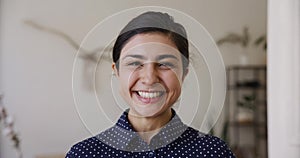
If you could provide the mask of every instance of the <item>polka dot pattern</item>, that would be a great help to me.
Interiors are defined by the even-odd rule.
[[[166,126],[161,129],[159,133],[152,138],[150,144],[148,144],[140,138],[138,134],[133,129],[127,118],[128,114],[126,110],[116,124],[116,125],[103,132],[96,136],[87,139],[74,145],[67,154],[65,158],[115,158],[119,157],[138,158],[161,158],[165,157],[178,158],[218,158],[235,158],[234,154],[230,150],[226,144],[219,138],[201,133],[194,129],[185,125],[176,114],[173,109],[173,116],[170,122]]]

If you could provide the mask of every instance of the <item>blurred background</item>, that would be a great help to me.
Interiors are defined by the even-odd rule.
[[[176,0],[153,1],[137,0],[113,0],[109,1],[99,0],[82,1],[78,0],[0,0],[0,92],[2,96],[2,104],[9,115],[8,126],[14,124],[13,128],[21,142],[20,147],[25,158],[35,158],[53,155],[64,155],[72,145],[81,140],[91,136],[80,119],[75,107],[72,92],[72,68],[76,53],[76,44],[80,44],[88,32],[100,21],[117,12],[134,7],[151,5],[152,6],[162,6],[175,9],[186,13],[196,19],[206,28],[218,45],[226,67],[227,75],[227,98],[220,118],[211,132],[225,140],[231,147],[238,157],[268,157],[267,106],[267,50],[266,46],[267,24],[267,0],[192,0],[188,1]],[[13,142],[5,134],[11,136],[11,131],[1,132],[0,143],[0,158],[11,158],[16,157],[16,151],[13,147]],[[6,125],[2,123],[0,128],[5,129]]]

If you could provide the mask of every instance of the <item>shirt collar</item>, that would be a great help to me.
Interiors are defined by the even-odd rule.
[[[163,127],[161,129],[158,134],[153,137],[149,145],[144,141],[140,137],[136,131],[133,128],[128,119],[128,110],[124,111],[123,113],[115,125],[111,128],[103,132],[96,137],[102,141],[102,142],[110,146],[121,150],[134,151],[146,151],[155,149],[166,146],[179,137],[185,131],[187,127],[181,120],[172,108],[172,117],[170,121]]]

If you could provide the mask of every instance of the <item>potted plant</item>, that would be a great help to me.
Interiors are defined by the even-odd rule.
[[[226,35],[218,40],[217,41],[217,45],[221,45],[220,46],[226,43],[235,44],[239,45],[242,47],[243,51],[240,55],[240,57],[239,61],[241,65],[247,65],[248,63],[248,59],[247,55],[248,51],[248,48],[251,42],[250,43],[251,39],[249,32],[249,28],[246,26],[245,26],[242,31],[242,33],[237,33],[231,32]],[[266,35],[262,35],[255,39],[253,44],[256,46],[264,45],[263,46],[264,50],[266,50],[267,46],[266,37]]]
[[[255,99],[256,99],[255,95],[244,95],[242,99],[242,101],[238,101],[237,104],[238,108],[239,106],[239,111],[236,118],[238,123],[253,123],[254,115],[254,109]]]

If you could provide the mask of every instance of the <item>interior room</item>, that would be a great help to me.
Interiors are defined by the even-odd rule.
[[[84,1],[76,0],[48,0],[44,1],[34,0],[0,0],[0,158],[63,158],[75,143],[97,134],[113,124],[125,107],[97,107],[102,101],[108,105],[105,86],[114,88],[111,82],[111,48],[119,28],[108,22],[115,17],[126,17],[119,21],[124,22],[135,13],[131,10],[147,7],[170,11],[188,17],[209,36],[222,60],[219,64],[223,65],[225,90],[223,102],[214,115],[212,121],[205,124],[201,121],[206,118],[201,110],[196,112],[192,118],[186,105],[179,105],[174,107],[183,118],[187,124],[225,140],[237,158],[269,158],[285,157],[296,158],[300,157],[300,110],[299,106],[300,82],[299,64],[300,38],[300,2],[296,0],[281,2],[274,0],[192,0],[188,1],[176,0],[153,1],[139,0],[113,0],[109,1],[99,0]],[[187,97],[195,92],[187,90],[181,98]],[[191,41],[191,51],[197,50],[197,44]],[[94,56],[100,48],[105,56]],[[207,75],[215,67],[207,65]],[[99,111],[109,110],[108,114],[99,115]],[[89,39],[100,39],[95,42],[88,43]],[[101,101],[94,100],[96,91],[101,94],[95,98]],[[188,31],[188,35],[193,36],[196,32]],[[202,89],[200,93],[203,97],[210,98],[204,94]],[[88,54],[79,56],[80,50]],[[94,106],[97,110],[91,109],[89,105]],[[112,30],[102,31],[106,27]],[[101,36],[94,37],[98,32]],[[101,81],[108,80],[109,84]],[[102,45],[107,41],[108,45]],[[103,58],[104,64],[100,64]],[[204,65],[207,60],[203,59]]]

